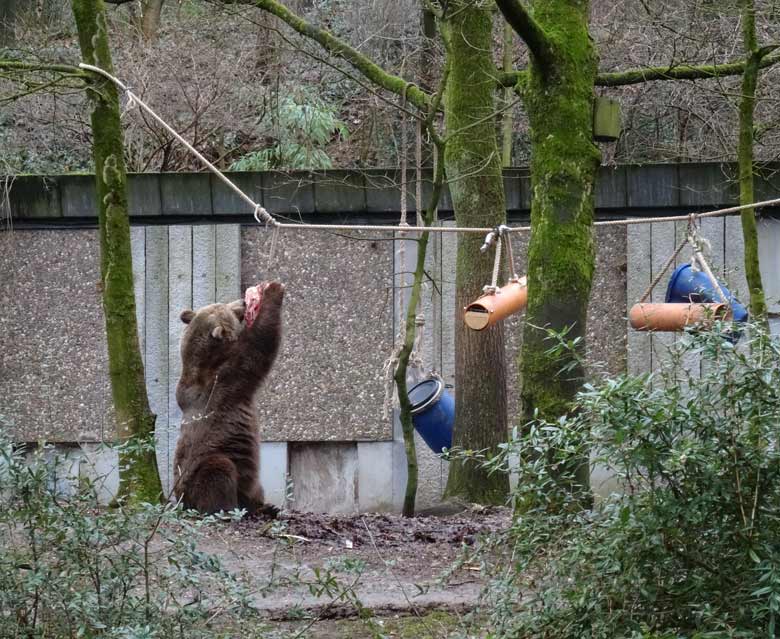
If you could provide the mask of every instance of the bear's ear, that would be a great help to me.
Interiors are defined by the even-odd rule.
[[[183,323],[189,324],[195,316],[195,312],[190,309],[186,309],[181,313],[180,318]]]
[[[215,327],[214,327],[211,332],[211,336],[216,339],[222,339],[224,334],[224,330],[223,326],[219,325]]]

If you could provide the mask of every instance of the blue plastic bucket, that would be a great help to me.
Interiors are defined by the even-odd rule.
[[[443,448],[452,448],[452,437],[455,414],[454,398],[444,387],[442,380],[432,377],[417,384],[409,390],[408,397],[412,407],[411,411],[414,427],[429,447],[436,453],[441,453]]]
[[[694,271],[690,264],[684,264],[675,269],[668,284],[665,302],[670,303],[690,302],[699,303],[718,303],[722,301],[718,292],[714,289],[708,276],[703,271]],[[731,307],[734,322],[745,322],[748,318],[748,311],[730,292],[724,284],[719,281],[720,286]]]

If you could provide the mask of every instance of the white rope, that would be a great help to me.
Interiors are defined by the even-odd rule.
[[[492,274],[491,284],[483,288],[483,293],[496,293],[498,286],[498,280],[502,250],[502,238],[500,234],[495,239],[496,246],[494,262]]]
[[[401,238],[397,252],[398,277],[397,306],[398,328],[392,352],[383,365],[383,375],[385,391],[385,398],[383,404],[383,419],[389,419],[397,398],[397,391],[394,381],[395,373],[400,362],[400,355],[404,345],[406,329],[404,299],[407,286],[406,267],[406,230],[409,226],[407,220],[407,157],[408,153],[407,124],[405,115],[406,95],[404,90],[401,99],[400,162],[401,179],[400,196],[400,218],[398,228],[394,229]]]
[[[100,68],[80,62],[79,67],[97,73],[110,80],[126,94],[130,103],[137,104],[178,140],[224,183],[241,198],[254,208],[254,217],[258,223],[274,226],[283,229],[338,231],[382,231],[397,232],[399,227],[392,225],[342,225],[295,223],[281,223],[269,214],[264,207],[255,202],[230,180],[171,127],[123,83],[113,76]],[[662,216],[647,218],[633,218],[595,222],[593,226],[610,226],[657,223],[688,220],[690,214],[675,216]],[[725,208],[702,213],[695,213],[699,218],[724,216],[748,209],[756,209],[771,206],[780,205],[780,197],[749,204]],[[405,227],[404,231],[411,232],[423,231],[437,233],[479,233],[484,234],[490,232],[492,228],[480,227],[435,226],[427,227],[419,225]],[[529,232],[532,226],[524,226],[507,227],[506,232]]]
[[[696,269],[697,264],[703,270],[718,294],[722,302],[730,307],[730,303],[723,291],[720,283],[714,275],[704,255],[706,251],[711,250],[707,240],[699,236],[695,226],[691,225],[691,229],[688,235],[688,241],[693,248],[693,255],[691,261],[692,268]]]

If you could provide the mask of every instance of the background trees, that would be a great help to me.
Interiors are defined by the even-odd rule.
[[[591,110],[595,90],[622,95],[626,110],[626,132],[617,143],[605,149],[606,160],[734,158],[736,99],[739,76],[749,66],[769,68],[778,59],[772,48],[755,49],[775,14],[770,4],[750,8],[757,36],[746,40],[750,59],[732,53],[726,38],[739,24],[739,7],[733,4],[691,3],[594,3],[498,1],[501,11],[524,44],[514,50],[517,71],[499,70],[501,23],[494,18],[493,3],[467,1],[426,4],[426,13],[435,17],[442,38],[436,44],[420,35],[420,5],[409,0],[382,8],[360,3],[315,5],[264,0],[212,4],[194,0],[167,8],[156,43],[133,37],[135,27],[126,2],[114,8],[112,26],[118,37],[118,54],[147,98],[171,110],[163,114],[219,165],[241,164],[265,149],[287,145],[266,117],[294,87],[317,87],[324,109],[331,109],[351,132],[348,149],[339,135],[323,136],[321,151],[338,166],[397,163],[398,111],[389,104],[401,97],[424,116],[431,107],[430,82],[445,65],[451,75],[443,104],[442,128],[447,146],[445,161],[458,224],[488,226],[502,221],[504,208],[496,140],[495,90],[511,86],[522,98],[523,110],[515,112],[515,162],[531,161],[534,232],[528,261],[531,290],[522,359],[525,416],[540,411],[546,418],[564,413],[584,373],[576,358],[560,363],[546,358],[543,327],[568,331],[571,338],[582,337],[593,266],[592,223],[594,178],[600,155],[592,141]],[[500,328],[483,335],[467,333],[457,321],[458,410],[455,442],[470,448],[494,447],[506,431],[503,341]],[[154,125],[127,123],[131,167],[160,169],[189,168],[191,159]],[[81,147],[91,134],[81,119],[79,95],[39,96],[39,112],[58,124],[55,143],[73,155],[71,165],[89,167]],[[56,19],[56,2],[47,20],[16,21],[15,30],[36,34],[43,46],[34,50],[38,56],[73,58],[71,26],[66,18]],[[458,272],[459,307],[489,281],[490,260],[476,251],[478,238],[464,236],[459,243]],[[54,156],[21,126],[14,126],[9,145],[11,166],[30,167]],[[483,477],[463,480],[459,462],[454,464],[449,491],[480,500],[498,499],[506,488]],[[778,147],[773,137],[748,126],[758,141],[757,158],[772,159]],[[776,131],[770,105],[759,93],[757,116],[767,115],[768,131]],[[691,80],[711,79],[708,89],[662,81],[643,86],[649,80]],[[485,487],[481,495],[469,491],[476,485]],[[10,118],[22,118],[15,104]]]

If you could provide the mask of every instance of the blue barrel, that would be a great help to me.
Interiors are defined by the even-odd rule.
[[[684,264],[675,269],[668,284],[665,302],[670,303],[690,302],[699,303],[718,303],[722,301],[720,296],[707,275],[701,271],[694,271],[690,264]],[[748,318],[748,311],[730,292],[724,284],[719,281],[720,286],[730,305],[734,322],[745,322]]]
[[[444,386],[442,380],[435,378],[431,378],[416,384],[408,393],[414,427],[429,447],[436,453],[441,453],[443,448],[451,449],[455,411],[454,399]]]

